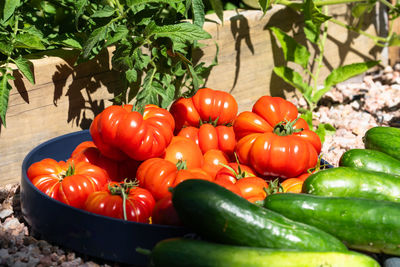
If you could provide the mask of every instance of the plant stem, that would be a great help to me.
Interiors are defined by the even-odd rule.
[[[380,0],[378,1],[385,5],[391,10],[395,9],[397,7],[394,6],[389,2],[385,0]]]

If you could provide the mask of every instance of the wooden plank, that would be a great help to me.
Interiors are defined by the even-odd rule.
[[[51,57],[33,61],[36,84],[32,85],[22,77],[18,77],[11,92],[7,117],[7,128],[0,128],[0,185],[20,181],[21,162],[28,152],[39,144],[49,139],[63,134],[88,128],[94,116],[112,102],[108,101],[112,96],[106,88],[118,87],[118,74],[111,71],[110,55],[105,54],[95,62],[85,63],[77,67],[71,66],[75,56],[67,51],[64,58]],[[257,98],[266,94],[283,96],[288,86],[272,73],[273,66],[283,63],[279,47],[272,41],[267,27],[273,25],[278,26],[291,33],[300,41],[304,41],[304,36],[296,34],[301,18],[292,11],[281,7],[273,7],[264,17],[260,11],[226,11],[223,25],[207,22],[204,27],[214,38],[203,42],[205,46],[198,55],[202,61],[211,63],[215,56],[216,49],[215,42],[219,47],[218,65],[213,69],[206,83],[208,87],[231,92],[239,102],[240,111],[249,109]],[[379,57],[379,52],[371,56],[372,42],[367,38],[350,34],[337,26],[333,25],[329,27],[329,34],[325,63],[330,68],[345,64]],[[331,12],[337,19],[345,19],[347,12],[341,7],[331,8]],[[365,30],[373,34],[374,26],[366,24]],[[328,70],[323,70],[321,76],[326,76]],[[112,54],[112,49],[108,49],[108,54]],[[209,18],[217,20],[212,14]]]

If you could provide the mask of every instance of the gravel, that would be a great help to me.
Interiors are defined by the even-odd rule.
[[[378,74],[365,76],[363,83],[342,84],[333,89],[324,96],[315,115],[317,123],[329,123],[337,129],[333,135],[327,136],[322,149],[323,158],[336,167],[341,155],[350,148],[363,148],[362,137],[369,128],[376,126],[389,126],[400,127],[400,65],[396,65],[392,68],[386,68]],[[73,252],[49,243],[32,233],[21,215],[19,199],[19,183],[0,186],[0,266],[14,266],[18,267],[33,266],[43,267],[50,266],[74,267],[125,266],[117,263],[106,262]],[[298,106],[305,106],[304,99],[297,97],[288,99]]]

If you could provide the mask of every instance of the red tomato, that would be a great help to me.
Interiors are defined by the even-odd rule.
[[[71,155],[71,159],[75,161],[83,161],[88,162],[94,165],[98,166],[103,169],[107,172],[111,180],[116,181],[122,181],[125,179],[132,180],[136,177],[136,173],[139,163],[139,162],[132,159],[127,159],[122,161],[118,161],[108,158],[101,154],[100,150],[96,147],[92,141],[85,141],[78,145]]]
[[[151,192],[156,200],[158,200],[170,194],[169,188],[174,187],[178,184],[184,180],[191,179],[202,179],[211,181],[214,179],[208,173],[203,170],[198,168],[190,169],[178,169],[176,165],[173,163],[171,161],[159,158],[154,158],[144,161],[139,167],[137,173],[137,178],[139,182],[140,187],[145,188]]]
[[[239,189],[241,193],[241,196],[250,202],[255,203],[256,201],[260,201],[265,199],[267,195],[266,191],[264,190],[268,188],[268,184],[264,179],[257,177],[244,177],[246,178],[239,179],[236,183],[236,185]]]
[[[93,141],[99,149],[103,155],[116,160],[124,160],[128,156],[134,160],[141,161],[162,155],[172,138],[175,125],[172,115],[166,110],[153,105],[146,105],[143,114],[136,111],[132,111],[133,105],[128,105],[120,106],[114,105],[107,108],[95,117],[90,127],[90,131]]]
[[[91,193],[85,202],[84,209],[90,212],[110,217],[143,223],[148,223],[153,211],[155,204],[154,198],[148,190],[135,186],[131,183],[122,183],[113,182],[106,184],[103,190]],[[124,208],[124,200],[125,202],[125,211]]]
[[[163,158],[175,164],[179,162],[185,162],[187,169],[197,168],[202,168],[204,161],[203,155],[200,149],[197,144],[193,141],[183,137],[179,136],[174,136],[171,142],[166,149]]]
[[[51,197],[64,203],[81,209],[90,193],[100,190],[105,183],[109,182],[109,178],[106,172],[102,169],[96,166],[86,162],[71,162],[68,164],[62,161],[58,162],[52,159],[47,158],[33,164],[28,168],[27,175],[33,184],[41,191]]]
[[[173,205],[172,200],[172,194],[170,194],[165,197],[157,201],[153,211],[152,219],[152,223],[155,224],[170,225],[181,226],[183,225]]]
[[[220,150],[212,149],[211,149],[204,154],[204,163],[202,169],[204,170],[213,177],[215,177],[217,172],[223,167],[221,164],[227,165],[229,160],[225,153]]]
[[[302,180],[303,182],[312,174],[308,172],[306,173],[304,173],[300,175],[297,177],[295,178]]]
[[[216,180],[213,182],[221,186],[238,195],[241,196],[241,193],[239,188],[234,184],[228,181],[224,180]]]
[[[203,124],[198,128],[192,126],[184,127],[178,134],[178,136],[182,136],[195,141],[199,146],[203,154],[212,149],[217,149],[222,151],[228,155],[228,156],[232,156],[235,148],[236,142],[235,135],[232,127],[221,125],[215,127],[207,123],[208,124]]]
[[[306,171],[317,163],[318,159],[318,155],[321,149],[321,143],[317,134],[309,129],[307,124],[303,119],[299,118],[297,108],[290,102],[278,97],[263,96],[254,104],[252,112],[244,112],[240,114],[235,121],[234,126],[235,133],[239,140],[236,147],[236,151],[240,162],[250,166],[261,175],[266,176],[277,176],[285,178],[294,177]]]
[[[170,109],[171,114],[174,116],[176,123],[176,134],[181,130],[183,126],[190,126],[199,127],[201,122],[216,122],[215,125],[226,125],[233,122],[236,116],[238,110],[238,106],[236,101],[232,95],[226,92],[207,88],[203,88],[198,90],[194,96],[190,98],[181,98],[173,103]]]
[[[225,167],[216,173],[215,181],[228,182],[235,185],[239,190],[242,197],[253,203],[260,200],[263,200],[267,195],[264,189],[268,188],[268,183],[263,179],[255,176],[254,171],[249,167],[245,165],[241,165],[237,163],[230,163]]]
[[[302,188],[304,181],[304,180],[297,178],[290,178],[285,180],[281,183],[282,189],[283,187],[283,192],[300,193],[302,192]]]

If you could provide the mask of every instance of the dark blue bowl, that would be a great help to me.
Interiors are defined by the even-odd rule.
[[[154,225],[125,221],[94,214],[67,205],[51,198],[40,191],[31,183],[26,174],[27,170],[31,164],[46,158],[52,158],[58,161],[68,159],[75,147],[80,143],[91,139],[89,131],[85,130],[60,136],[41,144],[32,150],[25,158],[22,165],[21,192],[21,205],[23,217],[35,232],[39,233],[41,237],[48,241],[73,250],[80,253],[110,261],[143,266],[148,264],[147,256],[137,253],[136,248],[152,249],[158,241],[168,238],[183,236],[190,233],[186,228],[161,225]]]

